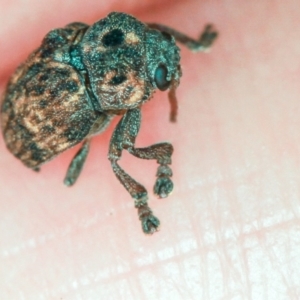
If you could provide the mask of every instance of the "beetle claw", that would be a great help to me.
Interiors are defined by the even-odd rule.
[[[209,25],[206,26],[202,34],[200,35],[199,42],[203,48],[204,47],[205,49],[209,49],[217,37],[218,35],[217,31],[215,30],[213,26],[209,24]]]
[[[142,228],[144,233],[147,234],[152,234],[157,231],[158,231],[160,223],[159,219],[157,218],[153,215],[148,215],[142,218],[141,217]]]
[[[156,181],[154,188],[154,193],[160,197],[158,198],[166,198],[172,191],[174,186],[173,183],[169,177],[159,177]]]

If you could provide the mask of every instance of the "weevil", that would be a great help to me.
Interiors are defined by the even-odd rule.
[[[149,100],[157,89],[164,91],[169,90],[168,94],[171,105],[170,120],[175,121],[177,113],[177,103],[175,92],[181,76],[180,51],[175,42],[178,42],[195,52],[208,50],[218,35],[211,25],[206,26],[199,39],[195,40],[169,27],[158,24],[146,24],[125,13],[113,12],[106,17],[91,25],[77,22],[49,32],[43,40],[41,46],[32,53],[24,63],[19,66],[10,79],[3,97],[1,109],[1,127],[5,142],[10,152],[28,167],[35,170],[64,151],[80,143],[81,147],[70,163],[64,182],[69,187],[76,182],[88,155],[91,137],[105,130],[115,116],[120,114],[121,118],[112,135],[108,153],[113,172],[134,200],[143,231],[148,234],[156,231],[160,224],[159,218],[155,217],[148,205],[148,197],[146,189],[123,170],[118,163],[124,149],[137,158],[157,160],[158,166],[153,192],[160,198],[167,197],[173,189],[171,163],[173,148],[171,144],[166,142],[156,144],[143,148],[135,148],[135,141],[141,124],[141,106]]]

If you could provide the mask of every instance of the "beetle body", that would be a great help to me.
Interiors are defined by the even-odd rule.
[[[176,69],[179,64],[179,51],[173,40],[166,40],[158,31],[153,30],[129,15],[117,13],[112,13],[106,18],[101,20],[90,27],[81,23],[73,23],[64,28],[51,31],[44,39],[41,46],[16,70],[9,83],[3,99],[1,115],[1,126],[8,149],[27,166],[31,168],[37,168],[42,164],[50,160],[60,153],[81,142],[90,135],[102,131],[113,115],[122,113],[126,110],[138,107],[150,98],[155,88],[154,73],[160,62],[168,66],[168,74],[174,74],[175,80],[179,79],[180,73]],[[158,50],[158,45],[167,50],[165,55],[157,56]]]
[[[123,13],[113,13],[90,26],[82,23],[72,23],[63,28],[53,30],[46,35],[40,47],[32,53],[26,61],[20,65],[10,79],[3,97],[1,109],[1,127],[8,150],[28,167],[37,170],[44,163],[77,144],[83,142],[82,146],[71,162],[64,183],[69,186],[75,183],[81,171],[89,150],[89,143],[92,136],[102,132],[116,114],[122,116],[111,138],[108,157],[116,176],[134,200],[145,233],[151,233],[157,230],[160,222],[153,214],[147,203],[148,198],[146,189],[127,174],[117,163],[124,150],[141,159],[155,159],[159,165],[153,192],[163,199],[173,190],[173,184],[170,178],[172,174],[170,167],[173,148],[170,143],[162,143],[143,148],[135,148],[135,140],[139,130],[141,118],[140,107],[151,98],[156,89],[164,90],[169,89],[169,97],[171,104],[171,120],[175,120],[177,107],[175,93],[181,74],[179,49],[174,41],[180,42],[192,50],[199,51],[209,49],[217,34],[208,26],[198,40],[194,40],[168,27],[157,24],[144,24],[133,17]]]

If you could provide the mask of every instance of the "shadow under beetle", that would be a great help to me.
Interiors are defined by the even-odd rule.
[[[4,94],[1,110],[1,126],[7,148],[28,167],[37,170],[44,163],[77,144],[84,142],[70,164],[64,182],[68,186],[73,185],[79,176],[89,151],[90,140],[92,136],[105,130],[115,115],[123,115],[111,137],[108,157],[116,176],[134,200],[144,233],[153,233],[158,229],[160,222],[153,214],[147,203],[148,198],[146,189],[131,177],[119,166],[118,162],[124,149],[136,157],[144,159],[155,159],[159,165],[156,175],[157,179],[154,186],[154,193],[161,198],[167,197],[174,187],[170,178],[172,174],[170,167],[173,148],[170,143],[161,143],[143,148],[135,148],[135,140],[140,128],[141,116],[141,106],[150,99],[156,88],[163,91],[169,89],[169,98],[171,106],[170,120],[175,122],[177,110],[175,90],[178,85],[181,74],[179,49],[174,41],[178,41],[193,51],[205,51],[211,46],[218,34],[208,25],[198,40],[194,40],[183,34],[168,27],[157,24],[144,24],[128,14],[114,12],[90,26],[82,23],[73,23],[61,28],[50,31],[45,37],[40,47],[32,53],[26,61],[20,65],[12,76]]]

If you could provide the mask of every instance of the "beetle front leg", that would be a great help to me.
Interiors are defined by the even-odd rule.
[[[134,143],[140,127],[140,112],[138,108],[127,112],[119,122],[113,134],[110,144],[109,154],[108,156],[112,166],[113,171],[120,182],[129,193],[135,202],[135,206],[138,211],[139,218],[141,221],[143,231],[147,234],[151,234],[158,230],[160,222],[153,214],[147,203],[148,199],[148,195],[146,189],[129,175],[119,166],[117,162],[121,157],[123,149],[129,149],[134,148]]]
[[[193,39],[186,35],[182,33],[167,26],[159,24],[153,23],[149,23],[151,24],[146,24],[151,28],[156,29],[163,32],[167,33],[173,36],[176,40],[177,41],[185,46],[192,51],[196,52],[200,52],[200,51],[204,52],[208,50],[209,50],[216,38],[217,38],[218,34],[214,29],[212,25],[206,25],[198,40]]]
[[[121,183],[129,193],[134,200],[135,206],[138,211],[138,215],[141,222],[143,231],[147,234],[151,234],[158,230],[160,223],[159,219],[153,215],[152,211],[147,203],[148,199],[147,191],[142,185],[137,182],[121,168],[115,160],[111,160],[112,167],[115,174]]]
[[[126,150],[138,158],[147,159],[155,159],[159,165],[156,176],[158,177],[154,186],[154,193],[160,197],[160,198],[164,198],[168,196],[172,192],[173,188],[173,184],[170,178],[172,175],[172,169],[167,165],[171,165],[171,156],[173,152],[173,146],[168,143],[160,143],[144,148],[138,148],[130,147]]]

